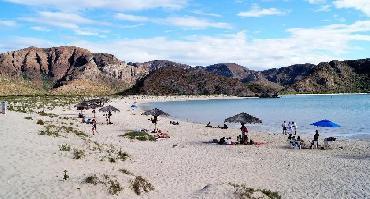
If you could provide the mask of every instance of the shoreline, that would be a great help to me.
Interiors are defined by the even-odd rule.
[[[146,104],[152,104],[166,102],[172,102],[193,101],[216,100],[233,100],[237,99],[241,100],[246,99],[258,99],[258,97],[240,97],[234,96],[214,95],[208,96],[140,96],[140,100],[137,102],[138,108],[143,112]],[[356,134],[348,136],[334,135],[337,139],[345,141],[363,141],[370,142],[370,135],[364,134]],[[183,122],[193,123],[199,125],[207,125],[201,122],[196,122],[189,120],[174,117],[170,116],[169,118]],[[312,136],[307,133],[300,133],[300,136],[305,138],[312,137],[313,133],[311,132]],[[273,134],[279,134],[280,131],[276,133],[270,132],[265,132],[261,129],[257,131],[258,133]],[[303,96],[320,95],[333,95],[331,94],[299,94]],[[335,95],[354,95],[351,93],[343,93],[341,94],[332,94]],[[366,94],[357,94],[360,95],[368,95]],[[233,125],[228,125],[232,128]],[[213,127],[216,128],[218,127]]]

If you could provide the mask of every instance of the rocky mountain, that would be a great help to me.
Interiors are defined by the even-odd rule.
[[[359,60],[335,61],[327,62],[323,62],[314,67],[310,73],[303,78],[295,82],[286,89],[290,91],[318,93],[319,92],[370,92],[370,59],[363,59]]]
[[[255,71],[236,64],[214,64],[203,69],[215,74],[230,78],[234,78],[248,84],[252,91],[259,93],[268,92],[307,92],[311,93],[332,92],[369,92],[370,88],[370,68],[369,59],[365,59],[361,60],[355,60],[339,61],[323,62],[317,65],[306,63],[308,64],[296,64],[288,67],[276,68],[260,71]]]
[[[72,46],[63,46],[50,48],[41,48],[31,47],[15,51],[0,54],[0,95],[50,94],[97,95],[110,94],[127,91],[126,93],[161,94],[223,94],[247,96],[260,95],[265,93],[288,92],[310,92],[314,93],[327,92],[370,92],[370,59],[324,62],[317,65],[309,64],[298,64],[287,67],[277,68],[260,71],[255,71],[234,63],[224,63],[216,64],[205,67],[192,67],[188,65],[165,60],[157,60],[140,63],[125,62],[118,59],[113,54],[101,53],[93,53],[86,49]]]
[[[238,80],[217,75],[205,71],[192,68],[170,67],[165,67],[154,71],[138,82],[135,86],[124,93],[127,94],[135,94],[137,93],[149,95],[202,95],[219,94],[241,96],[254,96],[260,93],[255,93],[250,90],[247,85],[244,84]]]
[[[9,82],[16,81],[24,82],[15,89],[1,89],[1,94],[5,95],[14,94],[33,94],[36,89],[40,93],[67,94],[87,94],[91,93],[96,94],[112,94],[129,88],[135,84],[137,80],[142,78],[152,71],[162,67],[177,66],[186,68],[191,66],[164,60],[158,60],[142,63],[128,64],[118,59],[113,55],[105,53],[94,53],[82,48],[71,46],[60,46],[62,47],[44,48],[31,47],[16,51],[0,54],[0,85],[9,87]]]

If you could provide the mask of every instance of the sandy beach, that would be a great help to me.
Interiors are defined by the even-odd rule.
[[[200,97],[188,97],[184,96],[170,97],[131,96],[113,99],[108,103],[121,111],[113,114],[112,125],[106,125],[103,113],[97,112],[97,134],[91,135],[91,125],[82,124],[73,105],[45,111],[58,115],[54,117],[40,115],[36,113],[29,114],[9,111],[6,115],[0,115],[0,198],[238,198],[231,183],[257,189],[267,189],[278,193],[284,198],[370,198],[370,142],[350,140],[337,140],[329,150],[289,149],[285,136],[278,132],[271,134],[251,130],[251,136],[253,140],[267,143],[260,145],[219,145],[206,142],[225,136],[235,138],[241,133],[238,128],[221,129],[215,128],[207,128],[203,125],[176,120],[181,124],[175,126],[170,124],[171,118],[159,117],[158,127],[169,134],[171,138],[154,141],[145,141],[133,140],[120,136],[130,130],[153,129],[153,124],[147,120],[151,117],[141,115],[143,110],[130,111],[130,105],[134,102],[140,103],[161,101],[203,99],[225,99],[225,96]],[[66,130],[59,130],[58,136],[39,135],[47,124],[72,126],[76,133],[70,133]],[[155,188],[147,192],[143,191],[138,196],[133,190],[132,183],[139,175],[144,178]],[[96,185],[85,182],[88,176],[95,176],[100,180]],[[113,194],[110,190],[111,185],[119,183],[121,190]],[[120,151],[129,154],[126,160],[117,158]],[[75,150],[84,150],[82,158],[76,159]],[[71,150],[61,150],[62,145],[69,145]],[[35,124],[39,119],[45,121],[44,125]],[[69,178],[64,180],[64,170],[66,170]],[[85,114],[93,116],[89,109]],[[88,135],[83,137],[77,130]],[[33,117],[31,120],[24,117]],[[115,157],[114,163],[110,160]]]

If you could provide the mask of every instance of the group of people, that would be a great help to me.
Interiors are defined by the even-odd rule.
[[[285,120],[282,124],[282,126],[283,132],[281,132],[285,135],[289,134],[293,134],[296,135],[297,133],[297,124],[293,121],[289,121],[288,124]]]
[[[298,136],[297,137],[291,134],[289,134],[288,139],[289,145],[290,143],[291,148],[296,149],[302,149],[305,143],[304,142],[301,138],[302,137]],[[318,130],[316,130],[312,141],[311,142],[309,147],[310,149],[317,148],[315,149],[319,148],[319,141],[318,143],[319,138],[319,134]],[[308,147],[307,145],[306,147]]]
[[[247,128],[243,123],[241,129],[240,127],[241,133],[242,134],[237,136],[237,141],[235,142],[232,141],[231,137],[225,138],[227,137],[222,137],[218,142],[218,144],[225,145],[243,144],[244,145],[249,144],[253,144],[253,141],[248,138],[248,130]]]
[[[288,139],[289,142],[291,147],[294,149],[301,149],[304,142],[305,141],[301,140],[300,136],[292,136],[292,134],[289,134]]]

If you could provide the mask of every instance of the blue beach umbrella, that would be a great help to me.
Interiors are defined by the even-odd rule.
[[[329,120],[320,120],[322,121],[318,121],[314,123],[310,124],[311,125],[318,127],[330,127],[328,128],[335,127],[341,127],[341,126]]]

